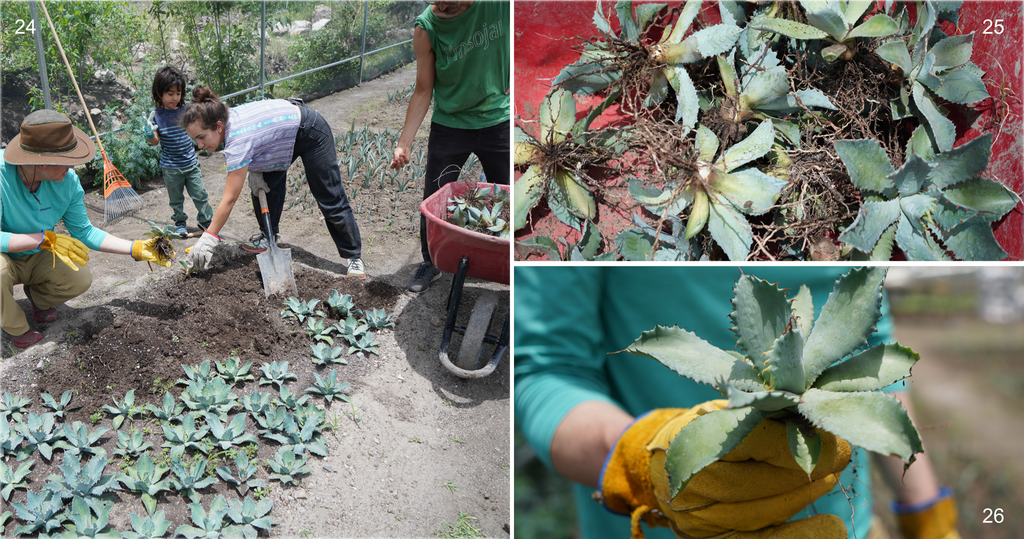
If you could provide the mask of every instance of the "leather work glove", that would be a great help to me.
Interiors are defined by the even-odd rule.
[[[907,539],[962,539],[957,530],[958,516],[952,489],[948,487],[943,487],[935,499],[915,505],[906,505],[896,502],[892,502],[892,509],[899,521],[903,537]]]
[[[57,258],[58,258],[76,272],[79,271],[79,266],[84,266],[89,259],[89,249],[80,241],[67,235],[59,234],[49,230],[42,230],[44,238],[36,248],[50,250],[54,256],[54,268]]]
[[[155,121],[155,111],[152,111],[149,116],[144,123],[143,128],[144,134],[147,140],[151,140],[155,137],[154,132],[157,128]]]
[[[258,192],[261,188],[267,193],[271,192],[263,177],[263,172],[255,171],[250,171],[248,174],[249,185],[253,196],[258,196]]]
[[[190,248],[188,260],[188,264],[195,270],[202,271],[208,270],[212,259],[213,251],[217,244],[221,241],[219,237],[207,231],[203,233],[198,242]]]
[[[675,498],[670,498],[669,482],[665,468],[665,453],[676,434],[695,417],[727,407],[728,400],[715,400],[687,409],[656,409],[640,417],[622,434],[608,458],[600,479],[601,491],[595,495],[613,512],[632,515],[632,538],[642,538],[641,519],[651,526],[669,526],[679,538],[729,537],[735,539],[846,539],[847,531],[841,519],[834,515],[820,515],[791,522],[786,521],[813,501],[832,490],[851,457],[850,444],[819,429],[822,440],[821,454],[810,480],[791,455],[785,424],[771,419],[763,421],[729,454],[697,473]]]
[[[171,258],[165,258],[154,248],[157,238],[147,240],[137,240],[132,242],[131,255],[135,260],[151,262],[169,268],[171,265]],[[171,255],[174,256],[173,249],[173,245],[171,245],[172,252]]]

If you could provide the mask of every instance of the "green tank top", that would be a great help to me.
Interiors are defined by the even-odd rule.
[[[434,108],[432,121],[447,127],[463,129],[478,129],[495,126],[510,119],[510,98],[506,93],[510,87],[510,4],[506,1],[483,1],[477,0],[464,13],[452,19],[440,19],[434,15],[429,7],[416,19],[415,24],[427,32],[435,55],[435,78],[433,90]]]

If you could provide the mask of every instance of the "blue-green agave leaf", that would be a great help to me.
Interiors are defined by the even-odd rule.
[[[813,327],[814,319],[814,309],[812,296],[809,289],[806,285],[801,285],[800,289],[791,302],[792,306],[792,314],[797,320],[802,332],[805,337],[810,334]]]
[[[798,395],[785,391],[767,391],[745,392],[736,388],[728,382],[723,382],[723,386],[729,403],[728,409],[737,409],[750,406],[765,412],[775,412],[798,404],[800,399]]]
[[[854,445],[885,456],[897,456],[909,463],[913,461],[913,455],[924,451],[917,431],[904,408],[895,398],[880,392],[835,392],[809,388],[802,396],[797,410],[815,426],[830,432]]]
[[[529,213],[544,195],[547,180],[538,165],[532,165],[514,184],[514,229],[518,230],[525,227]]]
[[[858,140],[839,140],[834,143],[836,150],[850,175],[852,183],[861,190],[868,190],[883,194],[894,187],[891,177],[895,172],[887,154],[878,141],[871,139],[860,139]]]
[[[597,207],[590,188],[580,179],[570,171],[560,169],[556,174],[549,194],[549,198],[553,197],[561,204],[578,218],[587,219],[593,219],[597,213]]]
[[[968,34],[951,36],[939,41],[932,46],[929,52],[935,55],[935,70],[942,70],[947,68],[960,66],[970,61],[972,53],[974,31]]]
[[[890,179],[901,196],[909,196],[920,192],[924,187],[931,168],[924,160],[916,154],[911,154],[903,166],[890,177]]]
[[[941,73],[937,75],[938,86],[929,86],[937,95],[953,103],[966,104],[975,103],[989,98],[990,96],[981,77],[967,70],[959,69]]]
[[[702,58],[706,58],[724,53],[730,50],[735,44],[742,30],[742,29],[734,25],[719,24],[701,30],[696,32],[683,41],[689,42],[692,41],[696,46],[696,51],[699,52]]]
[[[811,387],[831,391],[876,391],[909,377],[913,366],[921,357],[912,350],[897,344],[881,344],[864,351],[823,371]]]
[[[943,193],[947,199],[955,204],[978,212],[989,221],[994,221],[1000,219],[1021,202],[1019,196],[999,182],[981,177],[976,177],[947,188]]]
[[[653,329],[642,333],[625,351],[635,355],[654,359],[680,374],[700,383],[714,385],[717,379],[723,378],[728,379],[737,361],[736,357],[701,339],[693,333],[677,327],[657,326]]]
[[[997,242],[992,231],[990,222],[983,217],[979,216],[973,218],[951,230],[944,243],[957,258],[967,261],[996,261],[1005,259],[1008,255]]]
[[[914,154],[929,162],[934,158],[937,153],[935,146],[928,132],[926,126],[922,125],[915,129],[907,145],[906,154]]]
[[[821,453],[821,436],[812,431],[805,433],[799,424],[793,421],[786,421],[787,436],[791,453],[794,459],[805,473],[810,477],[813,470],[816,465]]]
[[[770,150],[774,139],[774,129],[771,121],[765,120],[745,139],[726,150],[717,164],[727,173],[749,162],[761,157]]]
[[[732,410],[724,409],[708,413],[696,418],[680,431],[672,441],[666,453],[666,471],[668,475],[671,495],[673,498],[683,489],[693,476],[705,467],[731,452],[755,427],[769,415],[754,408],[749,407]]]
[[[743,275],[737,281],[734,287],[733,310],[729,316],[733,325],[732,330],[737,339],[737,344],[742,352],[752,361],[759,372],[765,368],[766,353],[771,349],[777,338],[785,332],[790,319],[791,307],[784,291],[776,285],[752,276]]]
[[[609,65],[608,61],[617,56],[606,51],[584,48],[579,60],[565,67],[551,82],[552,86],[561,88],[571,93],[585,95],[596,93],[606,89],[621,77],[621,70],[602,71],[602,67]]]
[[[695,145],[698,152],[698,160],[709,163],[713,162],[719,148],[719,140],[715,134],[709,129],[702,125],[698,125],[696,133],[696,138]]]
[[[940,151],[945,152],[951,150],[955,137],[955,126],[936,106],[928,94],[924,85],[914,80],[913,85],[913,95],[915,104],[927,121],[931,128],[937,145]]]
[[[743,214],[732,207],[728,200],[716,194],[709,195],[710,203],[710,209],[707,226],[712,237],[722,248],[730,259],[734,261],[740,261],[746,258],[753,240],[749,224]]]
[[[777,33],[791,38],[808,40],[813,39],[825,39],[829,37],[829,34],[812,26],[785,19],[781,19],[773,18],[750,24],[749,27],[753,29]]]
[[[643,31],[654,16],[664,8],[665,8],[667,4],[659,3],[651,3],[647,4],[639,4],[635,6],[635,11],[637,26],[640,31]]]
[[[804,347],[804,363],[806,378],[806,387],[810,387],[824,370],[866,344],[868,336],[872,334],[881,315],[882,285],[888,269],[883,267],[862,267],[853,269],[837,281],[818,317]]]
[[[946,261],[950,260],[943,247],[937,243],[927,231],[921,228],[908,218],[906,214],[901,213],[896,232],[895,240],[909,261]]]
[[[683,66],[677,65],[665,70],[669,82],[676,93],[677,101],[676,121],[684,127],[684,135],[696,126],[698,114],[700,110],[697,93],[689,74]]]
[[[570,133],[576,121],[576,103],[571,92],[561,88],[557,88],[544,99],[541,105],[539,119],[541,127],[541,142],[546,143],[556,143],[564,141]]]
[[[744,86],[739,99],[740,110],[753,110],[758,109],[760,105],[772,102],[784,97],[789,92],[789,84],[786,71],[781,65],[761,71],[755,71],[748,81],[744,81]]]
[[[773,344],[771,349],[766,353],[766,367],[762,373],[762,377],[770,388],[789,392],[797,394],[802,393],[806,385],[805,374],[802,355],[804,346],[804,335],[799,325],[794,318],[790,318],[785,331]]]
[[[846,37],[848,30],[848,24],[842,13],[835,10],[830,6],[827,6],[822,9],[813,11],[808,10],[806,14],[808,22],[816,28],[825,31],[835,42],[842,42]]]
[[[872,0],[850,0],[847,5],[843,14],[846,21],[851,25],[855,25],[863,15],[874,3]]]
[[[761,172],[758,168],[751,167],[735,171],[730,175],[713,170],[711,182],[714,188],[727,198],[738,211],[748,214],[761,215],[768,211],[775,203],[781,191],[788,183],[783,180],[778,179]]]
[[[879,202],[867,202],[863,204],[854,222],[839,236],[839,240],[852,246],[864,252],[871,252],[886,229],[896,221],[900,214],[900,205],[898,199]]]
[[[973,178],[988,168],[991,149],[992,134],[990,133],[974,139],[956,148],[939,153],[932,161],[933,167],[928,179],[940,188],[946,188],[957,183]]]
[[[879,46],[876,50],[878,56],[887,61],[900,67],[905,74],[910,74],[912,67],[911,57],[906,45],[903,41],[893,41]]]
[[[892,35],[899,31],[899,24],[891,18],[883,14],[876,14],[860,25],[851,30],[846,37],[848,39],[859,37],[882,37]]]

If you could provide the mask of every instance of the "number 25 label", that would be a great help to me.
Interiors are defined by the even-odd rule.
[[[985,35],[991,35],[993,34],[1000,35],[1004,32],[1003,19],[985,19],[984,23],[986,26],[982,33]]]

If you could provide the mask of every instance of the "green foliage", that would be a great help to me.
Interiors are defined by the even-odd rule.
[[[29,490],[26,495],[26,501],[10,504],[15,510],[18,518],[26,523],[15,528],[14,535],[20,535],[31,534],[41,529],[46,533],[50,533],[61,527],[61,523],[63,516],[64,505],[60,496],[49,490],[45,489],[39,493]]]
[[[307,395],[297,399],[296,397],[286,385],[280,389],[280,393],[279,397],[273,399],[273,404],[290,411],[293,411],[307,402],[311,398]]]
[[[371,329],[380,329],[395,326],[393,319],[395,315],[393,314],[387,315],[384,309],[372,309],[365,312],[365,319],[366,325]]]
[[[195,427],[195,420],[192,414],[185,414],[182,418],[181,424],[177,425],[166,423],[162,425],[165,441],[161,446],[170,450],[170,455],[174,457],[183,455],[186,449],[192,448],[207,453],[206,445],[201,442],[209,431],[209,426]]]
[[[83,467],[78,456],[73,453],[64,453],[64,463],[57,468],[63,473],[63,477],[54,474],[48,475],[45,489],[52,491],[62,499],[66,499],[76,496],[87,498],[99,497],[108,491],[115,491],[120,490],[115,474],[103,474],[104,469],[109,461],[105,456],[93,456]]]
[[[179,379],[174,383],[177,385],[188,385],[193,382],[198,382],[203,383],[208,382],[217,375],[211,368],[211,364],[209,360],[205,360],[199,365],[195,367],[187,365],[181,365],[186,375],[187,379]]]
[[[853,182],[867,197],[855,221],[840,235],[840,240],[876,259],[886,260],[891,256],[894,240],[909,260],[948,260],[947,249],[961,260],[999,260],[1007,256],[994,238],[990,223],[1001,218],[1020,202],[1019,196],[998,182],[980,176],[988,166],[992,135],[984,135],[947,152],[921,155],[913,151],[900,170],[894,170],[884,150],[876,140],[835,141],[836,149],[850,173]]]
[[[268,393],[262,393],[258,391],[253,391],[253,392],[242,397],[241,401],[245,410],[253,415],[253,417],[257,417],[266,410],[272,407],[272,395]]]
[[[49,393],[41,393],[40,396],[43,402],[44,406],[53,410],[54,417],[58,419],[63,419],[64,414],[72,398],[74,392],[72,390],[68,390],[63,393],[59,402],[54,399]],[[2,414],[3,410],[0,410],[0,414]]]
[[[369,331],[369,326],[366,325],[365,321],[355,319],[352,315],[334,325],[336,330],[340,336],[344,338],[350,345],[353,344]]]
[[[63,437],[63,430],[55,427],[55,420],[53,414],[44,414],[40,415],[29,413],[25,422],[15,425],[26,445],[17,451],[17,460],[24,460],[37,449],[45,459],[50,460],[55,443]]]
[[[273,460],[268,460],[267,464],[271,469],[270,479],[275,479],[287,484],[298,482],[297,476],[311,473],[312,469],[306,464],[307,458],[305,454],[301,453],[296,453],[283,447],[277,451]]]
[[[258,383],[261,385],[272,384],[276,385],[279,391],[288,380],[297,380],[297,375],[288,371],[288,361],[278,362],[274,362],[266,363],[259,368],[263,372],[263,376]]]
[[[199,459],[193,462],[190,467],[186,467],[180,456],[171,458],[171,469],[174,475],[170,480],[174,489],[180,491],[191,500],[196,505],[201,499],[201,495],[198,491],[211,485],[216,482],[216,477],[208,476],[205,473],[208,461],[204,459]]]
[[[223,425],[219,418],[213,414],[206,414],[206,422],[215,445],[223,449],[230,449],[234,446],[249,443],[258,443],[258,440],[251,434],[245,432],[246,426],[246,414],[242,413],[236,415],[227,426]]]
[[[221,377],[229,384],[235,384],[241,382],[254,380],[254,376],[249,372],[252,365],[252,361],[242,364],[237,356],[231,355],[224,363],[216,362],[216,368]]]
[[[264,499],[257,503],[252,501],[248,496],[242,501],[233,499],[229,500],[229,507],[227,515],[236,525],[236,530],[241,531],[243,536],[247,538],[256,538],[258,533],[257,528],[269,532],[274,523],[269,514],[273,506],[273,501]]]
[[[181,535],[191,539],[195,539],[199,537],[219,537],[228,533],[223,529],[223,524],[228,512],[227,504],[223,496],[218,495],[211,504],[208,513],[197,500],[190,504],[192,522],[195,526],[184,524],[177,527],[175,531],[175,536]]]
[[[27,489],[27,484],[24,480],[30,473],[35,461],[33,460],[27,462],[23,462],[17,469],[10,467],[2,461],[0,461],[0,493],[5,501],[10,501],[10,496],[14,489]]]
[[[511,234],[509,223],[501,217],[502,211],[510,204],[509,196],[510,192],[495,185],[491,187],[486,187],[470,190],[466,194],[449,198],[447,202],[447,209],[449,213],[446,221],[457,226],[480,233],[495,236],[504,239],[510,238]]]
[[[295,297],[289,297],[285,302],[285,308],[281,314],[282,319],[291,318],[296,318],[300,324],[307,318],[317,316],[321,318],[325,316],[323,312],[315,309],[320,300],[314,299],[307,302],[301,301]]]
[[[16,423],[13,429],[7,419],[7,413],[0,413],[0,459],[9,454],[15,454],[20,449],[20,445],[24,438],[18,433],[20,432],[19,425]]]
[[[143,518],[134,513],[131,514],[132,531],[125,531],[122,534],[125,539],[152,539],[159,538],[164,536],[171,523],[164,519],[164,511],[160,510]]]
[[[180,26],[182,39],[188,49],[190,57],[196,59],[194,64],[200,83],[208,85],[219,95],[224,95],[250,87],[259,82],[259,33],[251,30],[258,27],[260,9],[256,3],[184,1],[164,3],[165,10],[175,18]]]
[[[106,134],[103,139],[103,146],[112,164],[136,190],[140,188],[142,180],[158,177],[163,173],[159,163],[160,148],[148,143],[145,138],[144,125],[153,105],[149,92],[152,81],[147,81],[143,87],[134,93],[133,104],[120,112],[125,118],[119,128],[112,121],[120,110],[116,103],[109,104],[101,115],[103,119],[96,127]],[[102,186],[104,178],[104,162],[97,146],[96,158],[85,165],[86,169],[94,174],[93,185]]]
[[[335,331],[335,327],[332,325],[326,325],[322,319],[314,318],[309,318],[307,321],[306,333],[315,341],[321,341],[329,345],[333,345],[334,340],[330,335]]]
[[[826,61],[850,60],[856,52],[856,45],[852,42],[859,37],[882,37],[895,34],[900,28],[897,22],[885,14],[876,14],[861,24],[856,25],[870,6],[871,2],[845,2],[833,0],[824,2],[818,1],[802,1],[809,25],[790,20],[770,18],[751,25],[753,29],[779,33],[795,39],[826,39],[834,44],[820,50]]]
[[[126,419],[131,420],[134,416],[139,415],[140,411],[134,404],[134,390],[129,390],[122,401],[118,402],[116,398],[113,399],[115,405],[104,405],[103,410],[113,415],[112,423],[115,430],[119,428]]]
[[[261,479],[257,479],[255,476],[258,470],[255,462],[251,462],[244,452],[238,452],[235,457],[234,463],[237,474],[237,478],[231,474],[231,470],[226,466],[217,467],[215,471],[224,481],[235,486],[240,496],[245,496],[249,489],[266,488],[266,483]]]
[[[94,498],[84,498],[76,495],[73,500],[70,509],[67,513],[73,523],[65,525],[71,537],[95,537],[109,539],[116,539],[122,536],[114,529],[107,529],[109,514],[113,507],[113,502],[108,503]]]
[[[308,420],[300,426],[295,415],[286,413],[283,420],[282,431],[278,433],[265,434],[265,436],[282,444],[281,449],[304,455],[307,450],[321,456],[327,456],[329,451],[318,428],[319,424],[319,416],[313,421]]]
[[[138,457],[144,454],[148,449],[152,447],[152,443],[144,440],[142,432],[132,430],[131,432],[117,431],[118,439],[117,446],[113,453],[117,456],[121,456],[126,459],[130,457]]]
[[[377,347],[380,343],[374,339],[372,333],[363,333],[359,338],[351,342],[351,345],[348,352],[350,355],[359,352],[378,354]]]
[[[63,424],[64,435],[64,439],[58,441],[54,444],[54,448],[62,449],[67,453],[72,453],[79,456],[83,453],[105,456],[105,450],[101,447],[92,447],[98,440],[101,437],[111,429],[104,427],[99,427],[90,434],[85,425],[76,420],[72,425]]]
[[[330,295],[326,301],[326,304],[332,312],[334,312],[338,317],[343,319],[354,313],[358,312],[351,296],[341,294],[336,290],[332,290]]]
[[[761,422],[769,417],[785,422],[790,432],[790,450],[809,477],[821,450],[820,440],[815,444],[803,434],[819,428],[864,449],[886,455],[899,455],[909,466],[922,448],[919,435],[899,402],[878,390],[908,376],[919,355],[897,344],[883,344],[861,351],[881,315],[882,285],[887,270],[883,267],[855,268],[839,279],[816,320],[809,290],[805,286],[791,299],[778,286],[745,274],[736,284],[731,317],[740,354],[721,350],[684,329],[660,327],[643,333],[626,351],[657,360],[680,374],[700,383],[711,384],[730,401],[727,408],[698,417],[680,431],[666,452],[666,471],[672,479],[670,486],[673,498],[696,473],[730,452]]]
[[[344,351],[344,347],[333,347],[323,343],[316,343],[311,346],[312,352],[312,356],[311,360],[314,365],[327,365],[335,363],[342,364],[347,364],[347,359],[340,357]]]
[[[5,392],[4,392],[0,406],[0,415],[8,414],[17,421],[22,421],[24,412],[27,412],[28,407],[31,403],[30,399],[21,397]]]
[[[156,496],[161,492],[169,492],[174,485],[170,479],[164,479],[169,471],[168,467],[156,465],[147,453],[142,455],[134,466],[128,467],[125,473],[117,475],[116,479],[128,490],[141,493],[142,502],[149,515],[153,515],[156,507]]]
[[[146,410],[155,417],[160,420],[169,422],[175,419],[184,410],[184,406],[181,402],[176,402],[173,396],[170,392],[165,392],[160,408],[152,403],[146,405]]]
[[[331,370],[328,375],[326,380],[322,379],[319,374],[314,372],[315,381],[314,386],[307,388],[305,392],[322,395],[329,404],[335,396],[344,402],[349,402],[350,398],[342,392],[351,385],[349,382],[337,383],[337,374],[336,370]]]
[[[198,380],[191,382],[181,394],[181,401],[191,410],[197,412],[211,412],[224,420],[229,412],[237,406],[237,396],[231,392],[231,387],[222,378],[215,376],[206,383]]]

